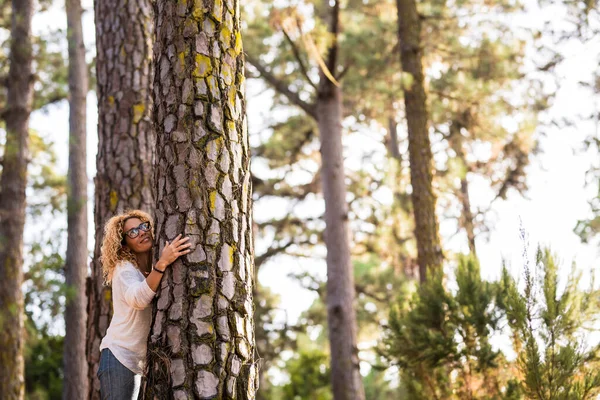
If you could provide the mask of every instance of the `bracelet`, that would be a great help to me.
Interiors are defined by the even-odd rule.
[[[153,270],[161,274],[164,274],[165,270],[161,270],[157,268],[155,267],[157,266],[153,266]]]

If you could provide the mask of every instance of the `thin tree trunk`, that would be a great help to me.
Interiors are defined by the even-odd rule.
[[[415,234],[417,242],[419,271],[421,281],[425,281],[428,271],[433,268],[441,268],[442,262],[442,253],[439,235],[437,218],[435,212],[436,198],[432,187],[433,171],[431,146],[428,131],[428,118],[422,61],[422,49],[420,41],[420,22],[415,0],[397,0],[399,27],[399,39],[401,51],[401,62],[403,70],[412,76],[412,85],[404,91],[404,97],[408,129],[409,145],[409,156],[411,172],[412,198],[415,220]]]
[[[331,356],[332,386],[335,400],[365,399],[360,372],[357,345],[356,312],[354,306],[355,291],[349,243],[348,220],[348,209],[343,161],[341,114],[341,91],[328,81],[321,85],[329,88],[320,92],[318,112],[319,118],[318,123],[321,141],[322,174],[323,192],[325,203],[325,240],[327,251],[327,310]]]
[[[6,142],[2,165],[2,174],[0,180],[0,278],[0,346],[0,397],[9,400],[24,398],[24,373],[23,350],[24,341],[23,298],[21,288],[23,280],[23,235],[25,219],[28,154],[29,124],[33,94],[31,21],[33,14],[33,0],[12,0],[12,16],[9,75],[7,81],[8,90],[7,107],[3,112],[3,118],[6,124]]]
[[[462,168],[460,180],[460,187],[458,197],[462,207],[462,213],[459,220],[460,222],[460,226],[465,230],[467,237],[470,253],[476,257],[475,232],[475,227],[474,216],[471,208],[469,192],[469,186],[467,178],[468,168],[463,147],[463,138],[460,129],[460,125],[453,121],[450,128],[450,133],[449,142],[451,147],[454,151],[459,162]]]
[[[462,206],[463,210],[462,221],[464,230],[465,229],[467,236],[470,253],[475,256],[477,255],[476,249],[474,223],[474,216],[471,210],[470,201],[469,191],[469,187],[468,182],[466,176],[461,178],[460,199]]]
[[[331,354],[332,375],[331,379],[335,400],[364,399],[364,390],[359,370],[357,340],[356,315],[354,305],[355,292],[353,280],[353,270],[350,257],[348,223],[348,206],[346,200],[346,192],[342,148],[342,91],[321,72],[316,104],[307,104],[292,90],[259,63],[259,59],[248,56],[249,61],[258,70],[262,77],[293,104],[298,106],[317,121],[320,133],[322,162],[322,182],[326,209],[325,214],[326,226],[325,239],[327,250],[327,267],[328,271],[327,294],[329,334]],[[336,1],[326,10],[330,18],[329,31],[334,41],[328,50],[326,65],[330,73],[335,77],[337,68],[340,3]]]
[[[171,266],[163,279],[154,314],[148,347],[147,378],[142,397],[150,399],[254,399],[258,378],[255,355],[252,291],[254,280],[251,205],[250,153],[245,116],[244,89],[244,62],[241,43],[239,2],[176,2],[159,0],[157,4],[155,60],[156,72],[154,91],[157,133],[156,216],[157,258],[166,242],[181,233],[191,237],[192,252]]]
[[[95,7],[97,56],[98,133],[97,174],[95,178],[95,243],[92,276],[87,285],[88,295],[87,355],[90,399],[99,400],[99,382],[96,376],[100,356],[99,345],[106,332],[112,316],[111,294],[110,287],[104,286],[100,261],[100,247],[105,223],[112,216],[127,209],[141,209],[151,213],[154,203],[152,185],[152,172],[155,150],[155,137],[151,116],[153,104],[151,87],[153,74],[152,51],[154,24],[151,0],[130,0],[125,3],[119,0],[96,0]]]
[[[322,181],[325,206],[325,242],[327,250],[327,293],[326,297],[329,338],[331,353],[331,381],[335,400],[361,400],[365,398],[359,367],[357,340],[356,311],[354,306],[355,292],[349,238],[348,216],[342,140],[342,91],[321,71],[317,103],[317,119],[321,144]],[[337,62],[340,3],[336,1],[330,8],[330,26],[329,31],[335,38],[327,53],[327,66],[332,74],[335,74]]]
[[[87,395],[87,371],[88,367],[85,357],[86,333],[86,305],[87,247],[87,235],[88,231],[87,210],[86,130],[86,98],[88,87],[87,69],[81,19],[82,11],[80,0],[66,0],[69,65],[69,93],[70,119],[68,185],[67,211],[68,215],[68,236],[66,256],[66,272],[67,298],[65,312],[65,333],[63,365],[64,369],[63,399],[84,399]]]
[[[392,189],[393,199],[391,214],[393,224],[391,230],[391,243],[387,251],[390,255],[390,264],[396,273],[401,274],[412,279],[417,279],[419,274],[418,269],[418,265],[413,257],[409,255],[409,251],[405,248],[409,231],[404,227],[405,222],[412,212],[411,205],[408,195],[402,184],[402,167],[403,157],[400,153],[396,119],[391,116],[388,119],[388,134],[386,138],[386,145],[391,162],[388,173],[392,174],[394,182]],[[392,109],[391,115],[395,114]]]

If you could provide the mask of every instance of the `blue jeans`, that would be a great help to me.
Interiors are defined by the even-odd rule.
[[[100,363],[97,375],[100,381],[100,391],[102,400],[128,400],[137,399],[140,385],[141,376],[136,374],[124,366],[113,354],[107,347],[101,351]]]

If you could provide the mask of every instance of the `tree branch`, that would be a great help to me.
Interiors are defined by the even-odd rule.
[[[295,57],[298,62],[301,71],[310,85],[316,90],[318,89],[315,83],[311,79],[308,74],[307,69],[302,59],[298,48],[294,42],[285,30],[282,30],[283,34],[290,45],[293,53]]]
[[[310,104],[302,100],[297,93],[293,91],[283,82],[259,62],[259,60],[246,53],[246,59],[250,64],[254,66],[261,76],[264,79],[279,93],[283,95],[293,104],[299,107],[309,115],[316,120],[317,118],[316,108],[314,104]]]
[[[286,249],[295,243],[292,240],[283,245],[275,247],[271,247],[262,254],[255,257],[254,263],[256,269],[260,268],[266,261],[275,256],[281,253],[285,252]]]
[[[336,76],[336,80],[341,81],[342,79],[349,70],[353,63],[352,61],[348,61],[343,67],[340,73]]]

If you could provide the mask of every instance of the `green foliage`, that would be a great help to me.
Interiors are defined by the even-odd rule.
[[[592,210],[591,210],[594,215],[592,218],[585,220],[579,220],[574,230],[580,237],[583,243],[589,243],[593,238],[597,237],[600,232],[600,194],[599,196],[591,200],[590,203]]]
[[[57,162],[57,156],[54,147],[54,143],[50,140],[41,136],[36,131],[30,131],[30,137],[29,150],[33,160],[28,165],[28,196],[27,200],[28,214],[33,217],[39,217],[48,213],[57,214],[66,208],[66,190],[67,186],[66,175],[58,171]]]
[[[403,399],[400,388],[392,388],[389,381],[385,379],[385,371],[377,368],[372,368],[364,378],[363,381],[365,392],[365,398],[369,400],[380,400]]]
[[[33,52],[34,89],[33,110],[43,109],[48,105],[66,99],[68,94],[67,63],[67,50],[66,33],[58,28],[32,38]],[[11,17],[11,11],[10,0],[1,0],[0,5],[0,78],[4,79],[8,75],[9,67],[9,33]],[[6,85],[0,85],[0,109],[6,109],[7,93]],[[37,3],[38,8],[36,12],[42,13],[48,9],[54,0],[43,0]]]
[[[64,283],[64,260],[61,252],[62,242],[59,238],[65,233],[58,230],[53,237],[49,238],[44,242],[37,241],[28,246],[27,269],[24,275],[24,283],[25,291],[24,296],[26,312],[31,316],[40,315],[35,319],[38,329],[46,330],[55,325],[56,319],[61,319],[64,312],[64,299],[66,295],[66,287]],[[42,314],[33,314],[39,310]]]
[[[600,345],[590,346],[586,344],[586,330],[592,328],[600,315],[600,291],[594,288],[594,281],[585,289],[581,289],[581,275],[573,268],[565,285],[564,289],[560,290],[559,269],[554,257],[548,249],[543,250],[539,249],[536,256],[536,270],[532,271],[526,264],[525,277],[525,287],[522,293],[517,289],[517,283],[505,272],[502,279],[503,292],[507,294],[506,301],[503,305],[512,330],[515,347],[522,348],[519,359],[519,366],[523,375],[522,386],[527,397],[532,399],[565,400],[576,400],[595,399],[600,393]]]
[[[39,236],[33,243],[27,245],[26,264],[26,270],[24,278],[24,296],[26,320],[25,358],[25,380],[26,398],[32,400],[47,400],[60,399],[62,395],[63,373],[63,350],[64,336],[53,333],[62,322],[64,313],[65,296],[64,261],[62,254],[62,239],[64,232],[52,229],[46,233],[47,240],[41,240]]]
[[[600,162],[596,161],[587,172],[587,185],[596,185],[597,195],[590,200],[589,203],[591,214],[589,218],[579,220],[574,230],[576,234],[578,234],[584,243],[589,243],[600,236]],[[585,142],[585,146],[586,150],[590,150],[599,157],[596,158],[600,161],[600,141],[600,137],[589,137]],[[598,71],[596,78],[599,85],[600,83],[600,71]],[[600,93],[600,84],[596,89],[596,94]]]
[[[54,31],[49,32],[42,37],[34,37],[33,46],[34,51],[35,85],[35,91],[33,107],[34,110],[42,109],[49,105],[68,98],[68,69],[67,58],[64,50],[66,50],[66,32],[59,29]]]
[[[489,338],[500,331],[501,314],[496,305],[499,292],[494,284],[482,280],[478,263],[470,258],[461,258],[456,273],[457,290],[453,292],[446,288],[442,272],[435,272],[417,290],[411,298],[401,298],[391,311],[389,327],[384,343],[384,353],[401,369],[401,383],[408,399],[503,399],[509,387],[515,387],[510,378],[511,365],[499,351],[492,348]]]
[[[25,362],[25,379],[26,399],[31,400],[59,400],[62,396],[63,374],[63,351],[64,337],[57,335],[50,335],[46,328],[38,329],[35,324],[31,322],[31,316],[28,312],[28,317],[26,325],[27,329],[27,337],[24,356]]]
[[[296,400],[332,400],[333,398],[330,387],[329,356],[321,350],[314,350],[302,350],[292,358],[286,362],[285,370],[290,375],[290,383],[283,386],[282,391],[285,399]]]
[[[461,258],[456,273],[456,291],[448,290],[441,272],[428,278],[409,299],[401,298],[392,310],[384,344],[384,354],[400,368],[401,384],[407,399],[499,399],[576,400],[595,399],[600,393],[600,344],[588,345],[586,332],[594,328],[600,314],[600,291],[594,288],[593,279],[589,287],[582,289],[581,276],[574,267],[563,289],[559,278],[559,267],[549,250],[538,250],[536,260],[536,269],[532,271],[526,261],[524,273],[525,281],[522,290],[505,267],[499,282],[486,282],[481,279],[478,263],[471,259]],[[489,342],[492,337],[507,334],[502,328],[506,323],[510,328],[513,350],[519,356],[515,362],[509,362],[501,351],[493,349]]]

